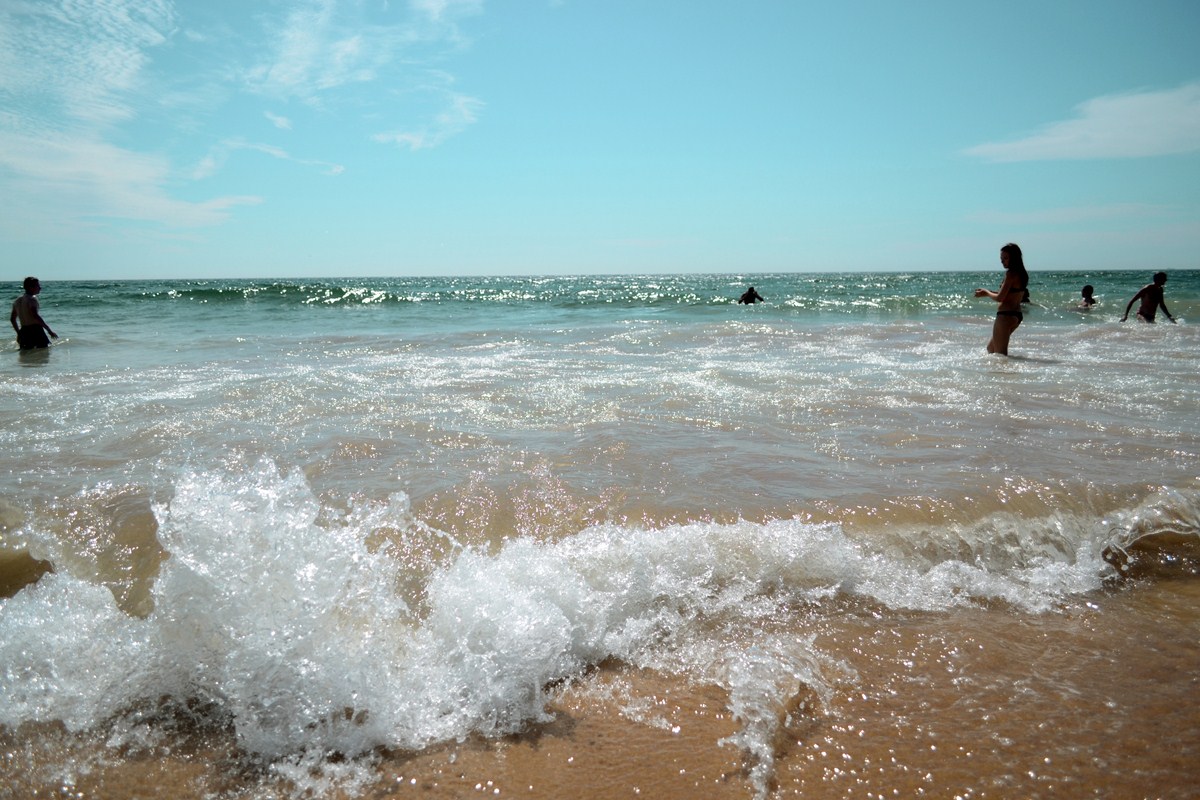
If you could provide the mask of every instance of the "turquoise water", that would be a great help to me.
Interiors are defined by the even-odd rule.
[[[614,662],[722,687],[742,728],[734,740],[758,796],[783,774],[771,720],[785,683],[807,685],[833,709],[846,690],[829,665],[851,655],[806,634],[852,618],[890,628],[915,613],[941,615],[947,626],[1008,626],[1012,620],[1072,619],[1105,597],[1127,597],[1130,574],[1161,587],[1193,578],[1190,544],[1200,529],[1200,271],[1171,272],[1165,299],[1180,325],[1118,322],[1127,301],[1151,276],[1146,272],[1032,272],[1032,301],[1006,358],[984,354],[996,304],[972,292],[1000,285],[1000,269],[984,273],[755,275],[87,282],[44,282],[42,314],[62,337],[49,351],[19,354],[11,340],[0,373],[0,441],[11,465],[0,474],[0,521],[13,596],[0,605],[0,726],[56,720],[99,745],[148,701],[206,702],[229,727],[244,758],[276,765],[338,753],[357,759],[382,747],[417,752],[474,734],[492,737],[535,728],[559,685]],[[1140,617],[1107,605],[1102,625],[1197,629],[1197,618],[1171,602]],[[1101,556],[1168,534],[1179,538],[1155,564],[1123,573]],[[1084,763],[1061,776],[1062,786],[1103,786],[1104,771]],[[50,784],[88,759],[66,755],[29,774]],[[36,584],[19,588],[24,552],[55,568]],[[992,686],[996,676],[984,665],[965,672],[959,691]],[[1093,284],[1101,304],[1086,314],[1075,309],[1083,283]],[[1144,711],[1122,699],[1103,713],[1136,722]],[[734,300],[751,283],[768,302],[740,307]],[[1165,781],[1185,778],[1165,759],[1153,774]],[[343,707],[365,712],[357,721],[329,722]],[[1053,743],[1037,742],[1022,757],[1045,759]]]
[[[1137,467],[1147,479],[1177,480],[1177,464],[1154,457],[1171,433],[1193,434],[1192,325],[1200,295],[1200,273],[1179,272],[1169,281],[1167,299],[1182,326],[1118,324],[1125,303],[1147,278],[1139,273],[1033,273],[1033,299],[1008,361],[983,357],[994,303],[973,297],[973,287],[998,285],[998,274],[690,276],[282,281],[50,283],[43,295],[44,313],[64,338],[46,354],[13,355],[7,366],[6,446],[25,457],[49,457],[46,468],[13,478],[38,498],[132,476],[147,492],[171,491],[151,469],[219,465],[235,454],[338,475],[338,491],[391,492],[396,477],[427,492],[450,493],[496,451],[552,460],[590,485],[612,479],[623,493],[643,487],[642,465],[658,456],[663,512],[787,514],[846,493],[940,492],[961,474],[1006,467],[1047,482],[1080,477],[1116,484],[1131,473],[1095,456],[1095,430],[1128,429],[1136,449],[1144,414],[1164,427]],[[387,480],[368,481],[334,457],[338,441],[358,437],[390,443],[375,457]],[[1074,309],[1083,281],[1095,284],[1101,304],[1085,315]],[[768,303],[739,307],[733,300],[752,279]],[[1024,450],[1039,442],[1059,442],[1053,462],[1029,459]],[[515,465],[505,480],[525,481],[528,465]],[[1008,439],[991,436],[997,423],[1014,428]],[[922,476],[901,469],[906,459],[922,466]],[[592,448],[585,467],[572,447]],[[612,470],[626,462],[631,475],[613,477]]]

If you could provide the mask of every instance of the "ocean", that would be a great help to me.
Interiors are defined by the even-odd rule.
[[[11,337],[0,355],[0,598],[0,797],[9,798],[580,798],[1187,797],[1200,782],[1200,271],[1171,271],[1165,301],[1180,324],[1119,322],[1126,304],[1154,271],[1031,271],[1031,301],[1006,357],[985,354],[996,304],[972,290],[1000,286],[1000,268],[985,272],[58,282],[43,274],[42,314],[61,337],[47,350],[20,353]],[[1095,285],[1099,306],[1077,310],[1082,284]],[[766,302],[735,303],[751,283]]]

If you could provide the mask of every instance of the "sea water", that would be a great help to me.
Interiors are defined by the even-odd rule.
[[[1180,324],[1120,322],[1126,304],[1151,272],[1032,272],[1031,298],[1006,358],[985,354],[996,305],[972,290],[1000,284],[995,273],[846,274],[61,282],[43,275],[42,313],[61,337],[49,350],[19,353],[13,340],[0,370],[0,437],[8,467],[0,473],[0,796],[139,797],[149,782],[177,797],[608,796],[996,796],[1179,796],[1200,779],[1200,710],[1193,697],[1200,670],[1200,369],[1200,272],[1172,271],[1165,300]],[[1076,308],[1082,284],[1093,283],[1101,303],[1086,313]],[[750,282],[767,302],[735,303]]]

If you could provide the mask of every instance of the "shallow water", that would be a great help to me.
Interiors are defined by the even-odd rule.
[[[1180,325],[1117,322],[1147,273],[1041,273],[1008,359],[983,355],[994,307],[970,290],[999,283],[999,274],[753,276],[767,304],[735,306],[746,276],[89,283],[44,285],[43,313],[64,339],[44,353],[11,354],[0,370],[0,434],[11,457],[0,497],[0,706],[1,782],[22,796],[136,797],[159,785],[178,797],[356,797],[496,795],[675,796],[1173,796],[1196,781],[1197,582],[1200,481],[1199,274],[1171,273],[1166,300]],[[1095,283],[1102,305],[1085,315],[1071,309],[1082,283]]]

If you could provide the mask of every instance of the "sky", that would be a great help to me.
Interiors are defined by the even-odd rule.
[[[317,0],[0,0],[0,266],[11,281],[32,273],[45,280],[164,278],[999,270],[998,247],[1017,241],[1030,269],[1200,269],[1200,4],[1192,0],[1016,0],[1000,3],[970,0]]]

